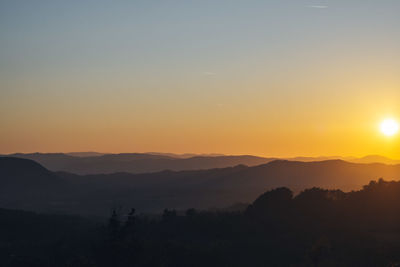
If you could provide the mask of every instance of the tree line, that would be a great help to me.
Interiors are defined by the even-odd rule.
[[[358,191],[346,192],[316,188],[307,189],[296,195],[288,188],[277,188],[266,192],[260,196],[243,211],[230,212],[216,211],[203,211],[192,209],[181,211],[166,208],[160,216],[137,215],[135,208],[126,213],[114,210],[106,223],[90,222],[68,225],[61,227],[53,224],[61,222],[43,219],[43,223],[66,233],[79,233],[79,235],[68,234],[57,239],[45,238],[39,242],[42,249],[51,248],[48,253],[42,251],[35,254],[29,253],[32,248],[29,243],[37,245],[33,239],[18,237],[24,241],[1,242],[1,260],[11,266],[178,266],[380,266],[400,266],[400,182],[380,180],[371,182]],[[30,232],[20,226],[13,231],[18,232]],[[47,235],[44,227],[41,235]]]

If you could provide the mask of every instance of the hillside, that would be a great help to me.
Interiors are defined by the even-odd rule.
[[[382,177],[387,180],[400,180],[400,165],[368,164],[358,164],[337,160],[314,162],[275,161],[262,165],[251,167],[240,165],[234,167],[192,171],[167,171],[139,174],[120,173],[96,175],[78,175],[62,172],[49,172],[41,168],[31,168],[33,162],[28,160],[15,160],[15,164],[22,170],[21,175],[13,174],[14,186],[7,190],[7,195],[2,194],[1,206],[12,208],[27,208],[31,210],[38,210],[49,209],[69,213],[96,214],[108,214],[110,209],[117,206],[134,207],[141,211],[147,212],[160,211],[167,207],[182,209],[192,207],[205,209],[215,207],[226,207],[239,202],[251,202],[259,195],[267,190],[278,187],[285,186],[296,192],[312,187],[335,188],[341,189],[346,191],[360,189],[362,185]],[[28,202],[25,195],[21,193],[26,191],[26,184],[36,180],[41,185],[46,178],[48,186],[34,187],[35,195],[40,195],[39,200],[34,198]],[[0,175],[1,183],[10,179],[9,171],[6,162],[9,158],[0,158]]]
[[[247,155],[239,155],[235,156],[214,154],[206,155],[159,153],[154,152],[148,153],[105,154],[93,152],[75,152],[71,153],[37,153],[25,154],[19,153],[6,156],[35,160],[49,170],[67,172],[83,175],[92,174],[110,174],[120,172],[137,173],[143,173],[158,172],[166,170],[176,171],[197,170],[201,170],[232,167],[238,165],[255,166],[265,164],[279,158],[269,158]],[[361,158],[349,157],[298,157],[283,159],[292,161],[309,162],[333,160],[339,159],[355,163],[381,163],[393,165],[400,164],[400,161],[376,155],[372,155]]]
[[[182,170],[194,170],[230,167],[241,164],[249,166],[253,166],[263,164],[275,159],[244,155],[242,156],[216,156],[212,155],[204,156],[191,156],[187,157],[181,155],[154,153],[136,153],[96,155],[71,153],[67,154],[59,153],[40,153],[24,154],[18,153],[7,156],[29,159],[36,161],[48,169],[54,171],[61,171],[79,174],[103,174],[119,172],[139,173],[152,172],[157,172],[165,170],[181,171]]]

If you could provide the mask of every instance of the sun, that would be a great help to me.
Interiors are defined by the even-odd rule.
[[[383,134],[387,136],[392,136],[399,132],[399,125],[397,121],[393,119],[385,119],[380,125],[380,129]]]

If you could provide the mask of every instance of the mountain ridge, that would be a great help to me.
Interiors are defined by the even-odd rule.
[[[74,173],[82,175],[91,174],[109,174],[119,172],[137,173],[152,172],[158,172],[164,170],[171,170],[175,171],[208,169],[229,167],[237,165],[255,166],[267,163],[276,160],[285,160],[306,162],[319,161],[338,159],[356,163],[371,163],[375,162],[389,164],[393,165],[400,164],[400,161],[377,155],[371,155],[360,158],[348,157],[304,157],[282,158],[270,157],[270,158],[247,155],[220,155],[214,154],[208,155],[204,155],[160,153],[153,152],[147,153],[93,154],[98,152],[96,152],[75,152],[71,153],[32,153],[28,154],[18,153],[4,156],[24,158],[33,160],[39,163],[51,171],[61,171]]]
[[[14,168],[30,170],[23,175],[9,175],[7,162],[9,158],[0,157],[0,186],[8,181],[10,177],[14,180],[13,185],[0,195],[0,207],[11,208],[19,208],[36,211],[48,210],[52,212],[104,215],[114,206],[134,207],[139,210],[149,212],[160,211],[167,207],[179,209],[185,209],[191,207],[202,209],[227,207],[235,203],[248,203],[253,201],[255,197],[268,190],[279,187],[285,186],[297,193],[307,188],[318,187],[329,189],[340,189],[346,191],[356,190],[373,180],[381,178],[389,180],[400,180],[400,165],[389,165],[377,163],[366,164],[360,163],[352,163],[341,160],[333,160],[314,162],[300,162],[284,160],[275,160],[268,163],[251,167],[242,165],[232,167],[200,170],[166,171],[139,174],[123,173],[81,175],[64,172],[52,172],[42,168],[32,170],[29,166],[36,163],[27,159],[12,159],[20,164]],[[27,182],[44,179],[45,183],[38,183],[38,186],[26,186]]]

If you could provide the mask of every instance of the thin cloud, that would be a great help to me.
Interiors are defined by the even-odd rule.
[[[208,76],[214,76],[217,74],[213,72],[210,72],[206,71],[208,72],[203,72],[203,75]]]
[[[325,9],[329,7],[326,5],[311,5],[307,7],[309,7],[309,8],[324,9]]]

